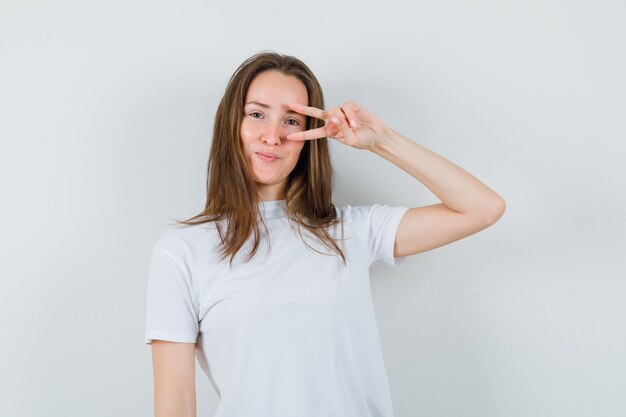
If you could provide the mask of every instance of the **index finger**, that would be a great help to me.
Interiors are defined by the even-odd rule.
[[[315,107],[306,106],[296,103],[290,103],[289,106],[291,109],[299,113],[320,119],[325,120],[328,116],[327,112],[322,110]]]

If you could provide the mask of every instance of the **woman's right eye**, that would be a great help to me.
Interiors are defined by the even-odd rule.
[[[249,114],[254,118],[258,118],[254,115],[261,115],[261,113],[257,112],[253,112]]]

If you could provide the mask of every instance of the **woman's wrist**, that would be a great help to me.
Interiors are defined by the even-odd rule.
[[[401,135],[386,125],[385,125],[380,135],[378,135],[374,144],[369,150],[379,155],[390,152],[393,145],[398,140]]]

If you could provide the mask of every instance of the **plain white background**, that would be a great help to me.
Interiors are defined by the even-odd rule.
[[[625,241],[626,71],[626,7],[622,1],[503,1],[333,2],[253,1],[227,3],[203,1],[0,1],[0,182],[2,193],[1,274],[0,416],[149,416],[152,412],[152,376],[150,348],[143,344],[145,291],[151,246],[172,220],[192,217],[204,206],[206,169],[213,116],[229,76],[244,59],[265,48],[299,57],[311,67],[324,87],[328,107],[353,99],[368,107],[396,130],[463,167],[502,195],[508,204],[504,217],[493,227],[453,244],[411,257],[402,271],[374,269],[371,283],[396,416],[533,417],[622,416],[626,414],[626,294]],[[334,142],[331,149],[337,176],[335,204],[427,205],[439,201],[421,183],[377,155]],[[198,416],[211,416],[218,399],[204,375],[198,372]]]

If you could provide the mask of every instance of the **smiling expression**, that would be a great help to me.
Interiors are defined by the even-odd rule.
[[[248,87],[244,108],[244,115],[239,129],[244,153],[252,170],[252,174],[257,185],[257,189],[263,201],[284,199],[287,179],[297,162],[305,141],[286,140],[287,134],[305,130],[306,124],[306,116],[293,112],[287,105],[293,102],[308,106],[308,94],[305,86],[297,77],[284,74],[276,70],[267,70],[257,75]]]

